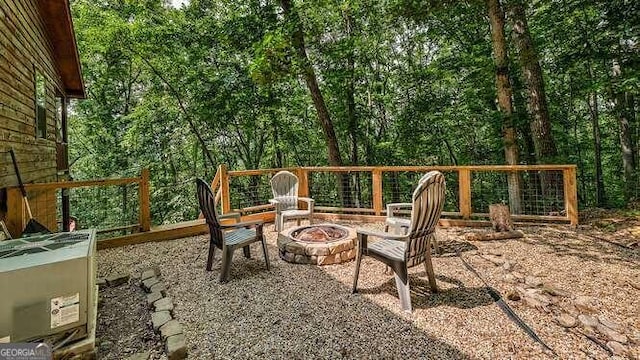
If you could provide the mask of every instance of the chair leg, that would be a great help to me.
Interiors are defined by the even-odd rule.
[[[270,270],[270,264],[267,247],[266,242],[266,238],[265,240],[264,235],[261,240],[264,256],[267,270]]]
[[[222,268],[219,280],[222,283],[227,282],[230,269],[232,261],[234,249],[229,247],[224,247],[223,250]]]
[[[243,251],[245,258],[250,259],[251,257],[250,248],[248,244],[247,246],[243,247]]]
[[[360,267],[363,254],[363,250],[361,246],[358,246],[356,256],[356,265],[354,274],[353,283],[352,293],[356,293],[357,291],[357,285],[359,274]],[[359,234],[358,236],[363,236]]]
[[[297,226],[300,226],[301,224],[301,218],[297,218],[296,221],[297,219]]]
[[[436,281],[432,263],[430,246],[428,246],[426,251],[424,264],[425,270],[427,274],[429,282],[432,292],[438,292],[438,289]]]
[[[437,240],[434,235],[432,240],[433,244],[433,249],[434,247],[435,254],[440,255],[441,255],[441,253],[439,245]]]
[[[410,293],[409,279],[406,273],[406,268],[405,270],[405,274],[399,274],[397,270],[396,270],[394,275],[397,288],[401,304],[401,306],[404,311],[411,312],[412,310],[411,300]]]
[[[308,219],[309,223],[309,225],[312,225],[313,223],[313,216],[314,215],[310,214]]]
[[[211,272],[213,263],[216,247],[212,242],[210,242],[207,261],[206,270]]]

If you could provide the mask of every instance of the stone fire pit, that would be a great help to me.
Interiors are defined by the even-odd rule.
[[[333,224],[313,224],[315,225],[298,226],[287,229],[279,233],[277,242],[279,250],[280,257],[286,261],[292,263],[325,265],[341,263],[355,258],[356,252],[356,231],[350,228]]]

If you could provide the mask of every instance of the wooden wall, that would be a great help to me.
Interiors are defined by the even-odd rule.
[[[0,188],[16,186],[17,182],[8,152],[11,147],[15,149],[21,174],[24,182],[42,182],[55,181],[57,177],[56,158],[55,96],[57,89],[63,89],[59,72],[54,61],[52,45],[46,35],[45,27],[38,10],[37,0],[0,0]],[[34,74],[34,64],[44,76],[46,85],[46,114],[47,120],[46,139],[37,138],[35,133]]]

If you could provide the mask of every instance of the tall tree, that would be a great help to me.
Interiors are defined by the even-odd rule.
[[[558,154],[556,145],[551,130],[551,123],[548,108],[543,77],[537,53],[530,34],[524,6],[521,0],[514,0],[510,7],[510,18],[513,29],[513,37],[518,53],[526,90],[528,110],[531,117],[530,122],[530,128],[533,139],[537,161],[540,163],[546,163],[555,162]]]
[[[320,89],[315,71],[307,55],[302,22],[297,10],[293,6],[291,0],[281,0],[280,3],[287,21],[290,28],[292,44],[296,52],[298,62],[307,86],[311,95],[313,102],[327,142],[329,164],[333,166],[342,166],[343,164],[338,141],[331,118],[322,93]]]
[[[504,29],[505,23],[504,12],[499,0],[487,0],[488,13],[491,27],[492,42],[495,65],[496,87],[497,91],[498,105],[503,118],[502,125],[502,133],[504,146],[505,160],[508,165],[518,165],[518,147],[516,133],[513,123],[513,114],[512,91],[509,74],[508,60]],[[513,172],[508,174],[508,182],[509,204],[511,212],[515,214],[521,213],[520,181],[517,173]]]

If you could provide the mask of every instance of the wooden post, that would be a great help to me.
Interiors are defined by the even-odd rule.
[[[221,196],[222,206],[221,213],[223,214],[231,212],[230,197],[230,190],[229,186],[230,178],[227,169],[226,165],[220,164],[218,170],[220,177]]]
[[[10,233],[13,238],[18,238],[21,234],[27,223],[27,220],[25,214],[25,206],[20,189],[18,188],[7,188],[7,207],[8,211],[6,215],[6,224]]]
[[[150,205],[150,187],[149,183],[150,179],[150,174],[149,169],[142,169],[139,185],[139,215],[140,229],[142,232],[146,232],[150,231],[151,222]]]
[[[471,196],[471,173],[469,168],[465,168],[458,169],[459,181],[459,205],[462,218],[466,220],[470,219],[472,211]]]
[[[565,169],[563,171],[564,194],[565,200],[565,208],[566,214],[572,226],[578,226],[578,215],[577,192],[576,167],[572,166]]]
[[[305,169],[301,167],[296,170],[299,182],[298,185],[298,197],[309,197],[309,187],[308,178],[309,174],[308,170]],[[300,200],[298,205],[300,209],[307,209],[307,203]]]
[[[309,171],[302,167],[297,169],[297,175],[299,179],[299,183],[298,194],[299,197],[309,197],[309,181],[308,183],[309,175]]]
[[[375,212],[375,215],[381,215],[383,208],[383,195],[382,176],[382,172],[380,168],[376,168],[372,170],[372,177],[373,199],[373,208]]]

